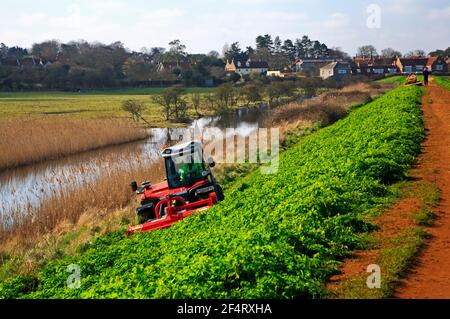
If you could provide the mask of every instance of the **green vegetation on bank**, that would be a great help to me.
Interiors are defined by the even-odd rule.
[[[397,76],[388,76],[380,80],[378,80],[375,82],[382,84],[402,84],[406,83],[406,76],[402,76],[401,75]]]
[[[433,80],[439,85],[443,87],[448,90],[450,90],[450,77],[448,76],[433,76]]]
[[[293,145],[281,154],[278,174],[263,175],[257,170],[234,184],[226,191],[226,201],[204,213],[197,214],[165,230],[124,238],[123,232],[116,232],[100,238],[78,255],[51,262],[35,276],[21,276],[0,285],[0,297],[8,298],[268,298],[320,297],[325,295],[324,280],[335,271],[338,263],[349,251],[361,246],[363,242],[358,234],[372,228],[361,219],[361,213],[382,203],[389,192],[387,185],[403,178],[420,150],[420,142],[424,136],[420,105],[422,90],[414,86],[398,88],[370,103],[352,111],[348,117],[307,137],[304,141]],[[67,288],[67,266],[77,264],[81,270],[81,288],[73,289]]]

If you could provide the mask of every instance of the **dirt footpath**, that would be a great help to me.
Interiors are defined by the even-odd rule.
[[[418,167],[413,172],[414,176],[437,184],[441,192],[441,199],[440,204],[435,210],[437,217],[433,227],[428,229],[431,237],[408,276],[401,287],[396,290],[395,297],[402,298],[450,298],[450,92],[432,82],[429,87],[425,88],[426,93],[423,99],[423,108],[426,127],[428,131],[426,140],[423,144],[423,153],[419,158]]]

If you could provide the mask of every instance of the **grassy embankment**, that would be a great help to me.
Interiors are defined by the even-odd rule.
[[[391,194],[388,184],[402,179],[419,151],[423,133],[420,105],[421,90],[417,87],[401,87],[366,105],[356,109],[346,118],[329,127],[310,135],[281,154],[279,172],[273,175],[261,175],[258,170],[237,182],[227,191],[227,199],[220,205],[177,224],[166,230],[124,238],[122,230],[105,236],[87,245],[76,255],[52,262],[40,270],[38,275],[22,276],[2,284],[0,289],[2,297],[48,297],[89,298],[148,297],[152,298],[209,297],[223,298],[260,297],[290,298],[295,297],[320,297],[326,294],[323,284],[327,276],[334,272],[339,260],[364,243],[359,234],[372,228],[362,220],[363,212],[386,203]],[[67,289],[67,267],[70,263],[81,266],[81,289]]]
[[[434,82],[448,90],[450,90],[450,77],[448,76],[433,76],[433,80],[436,81]]]
[[[395,76],[389,76],[383,79],[375,81],[378,82],[376,83],[383,84],[402,85],[406,83],[407,79],[407,76],[399,75]],[[417,79],[419,82],[423,82],[423,75],[419,75],[418,74]]]

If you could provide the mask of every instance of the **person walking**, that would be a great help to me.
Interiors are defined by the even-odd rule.
[[[428,86],[429,82],[429,79],[430,71],[429,71],[427,66],[426,65],[423,72],[424,80],[424,85],[427,86]]]

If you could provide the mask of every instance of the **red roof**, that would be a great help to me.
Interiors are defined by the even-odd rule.
[[[191,68],[191,65],[187,62],[162,62],[162,67],[163,65],[164,69],[169,69],[169,70],[173,69],[178,68],[182,70],[187,70]]]

